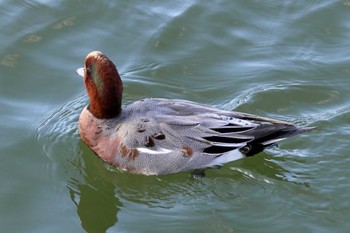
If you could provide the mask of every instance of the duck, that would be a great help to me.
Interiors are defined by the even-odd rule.
[[[122,105],[123,83],[116,67],[112,61],[100,51],[92,51],[85,58],[84,67],[77,70],[78,74],[84,78],[84,82],[89,99],[89,103],[83,108],[78,121],[78,128],[81,139],[94,153],[104,161],[120,170],[135,174],[152,175],[164,175],[189,171],[194,175],[204,176],[204,170],[211,168],[219,168],[227,163],[258,154],[268,147],[289,137],[297,135],[311,130],[316,127],[300,127],[288,122],[241,112],[223,110],[202,104],[180,99],[150,98],[141,99],[127,105]]]

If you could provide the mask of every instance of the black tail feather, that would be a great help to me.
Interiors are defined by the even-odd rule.
[[[252,156],[263,151],[265,148],[275,144],[278,142],[290,137],[306,132],[312,130],[317,127],[310,127],[298,128],[293,125],[282,125],[276,124],[274,125],[261,125],[259,130],[254,132],[255,134],[255,139],[247,144],[247,145],[241,148],[240,151],[242,153],[246,156]]]

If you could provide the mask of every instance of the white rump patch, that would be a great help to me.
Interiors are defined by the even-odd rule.
[[[220,156],[214,159],[208,166],[222,165],[226,163],[241,159],[245,157],[245,155],[240,152],[239,149],[234,149],[236,150],[229,151],[224,153]]]
[[[138,152],[150,154],[166,154],[171,152],[174,150],[171,150],[163,148],[159,148],[158,150],[153,150],[146,148],[141,147],[139,148],[135,148],[139,151]]]

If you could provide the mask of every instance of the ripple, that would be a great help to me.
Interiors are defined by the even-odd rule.
[[[344,105],[346,106],[341,105],[343,106],[335,106],[322,111],[322,112],[317,113],[308,115],[309,121],[315,121],[313,122],[320,121],[328,121],[334,118],[336,118],[343,115],[348,114],[350,113],[350,105]]]
[[[150,72],[153,70],[157,69],[160,65],[161,63],[158,62],[154,60],[148,59],[137,63],[135,61],[125,68],[124,67],[123,73],[120,74],[122,75],[126,74],[124,75],[138,74],[141,72]]]
[[[235,167],[231,167],[230,169],[234,171],[236,171],[242,174],[243,175],[242,177],[244,181],[253,185],[260,185],[264,184],[263,186],[269,185],[273,185],[275,182],[275,181],[267,177],[261,176],[259,176],[251,171],[243,168]]]
[[[69,17],[59,22],[52,26],[52,29],[56,30],[60,30],[67,27],[71,27],[75,25],[76,17],[72,16],[70,17]]]
[[[27,36],[23,39],[24,42],[29,43],[36,43],[42,40],[42,36],[35,34],[31,34]]]
[[[181,0],[183,1],[177,1],[172,4],[166,5],[168,6],[162,5],[155,5],[151,7],[150,12],[152,12],[154,14],[159,15],[159,14],[168,16],[170,18],[174,18],[182,14],[192,5],[191,1]]]
[[[259,85],[252,85],[248,88],[242,91],[241,92],[240,94],[235,96],[235,98],[227,102],[222,104],[222,108],[229,110],[235,109],[240,106],[248,103],[251,102],[254,104],[258,104],[257,103],[254,99],[262,99],[260,98],[255,98],[255,96],[273,92],[274,94],[279,91],[283,92],[288,91],[296,91],[294,90],[302,84],[297,82],[291,83],[288,81],[281,82],[263,83]],[[263,101],[265,100],[260,100]]]
[[[16,53],[10,53],[12,54],[7,54],[3,56],[0,60],[0,64],[3,66],[12,68],[16,67],[20,58],[20,55]]]
[[[38,125],[36,131],[36,136],[37,140],[42,147],[47,157],[53,160],[59,159],[57,154],[62,153],[66,154],[69,153],[77,153],[77,143],[79,140],[77,129],[77,123],[79,115],[83,107],[86,103],[86,96],[84,95],[76,99],[67,103],[55,112],[49,116]]]

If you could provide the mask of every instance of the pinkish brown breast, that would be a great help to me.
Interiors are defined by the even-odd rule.
[[[110,129],[105,125],[106,120],[96,119],[85,106],[82,112],[79,119],[79,129],[80,135],[82,139],[91,149],[94,153],[105,161],[118,167],[118,165],[116,162],[116,158],[119,148],[120,140],[116,134]]]

